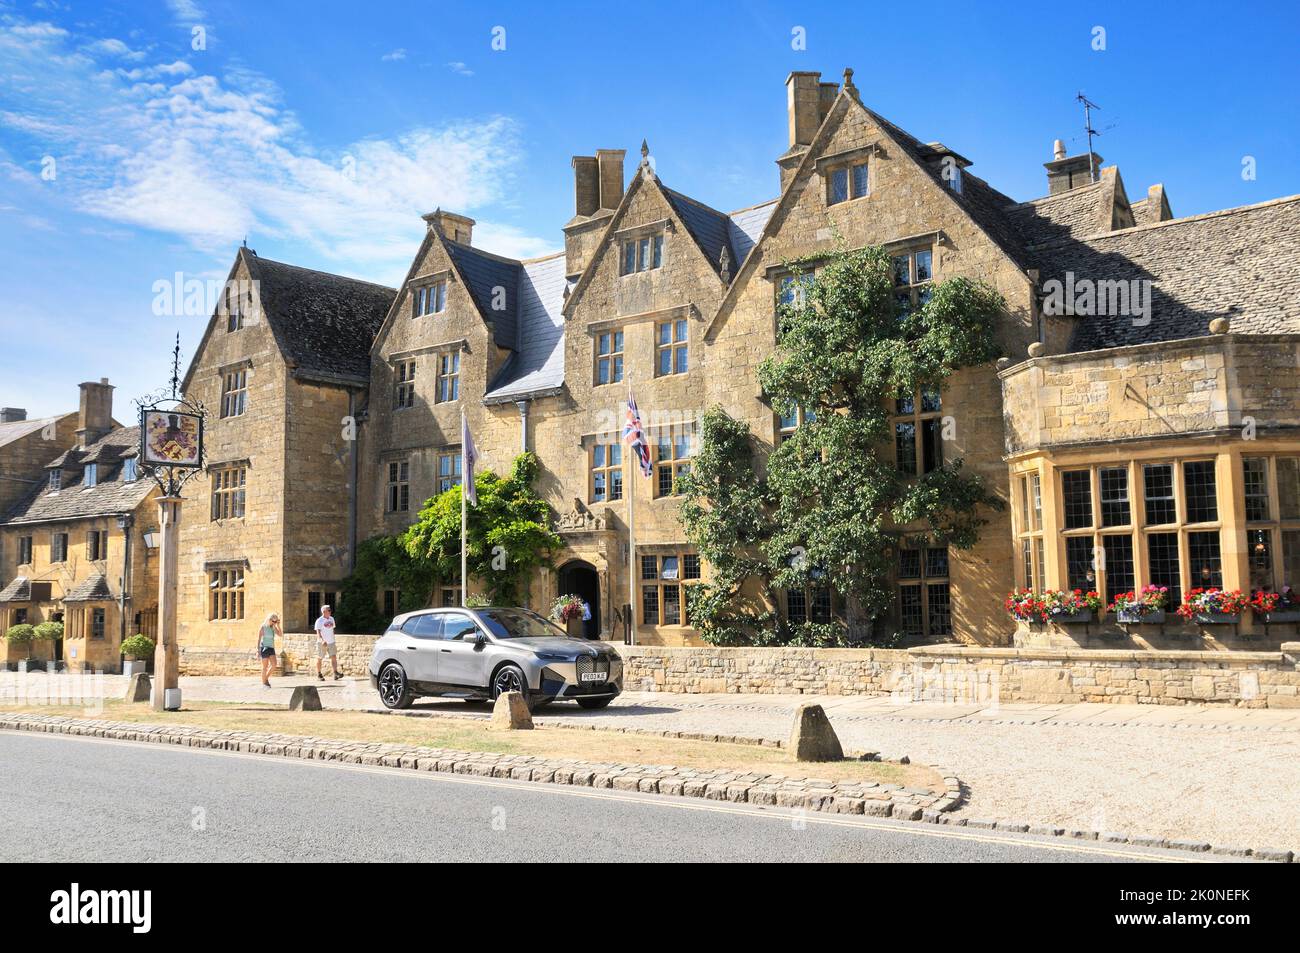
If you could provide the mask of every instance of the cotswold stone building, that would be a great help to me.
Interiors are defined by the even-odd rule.
[[[39,482],[0,518],[0,633],[19,623],[63,622],[63,640],[34,643],[30,654],[35,658],[62,662],[69,670],[119,671],[121,641],[135,634],[156,635],[158,582],[156,486],[137,470],[139,427],[122,427],[113,420],[112,385],[103,380],[81,384],[80,410],[70,418],[51,418],[56,427],[74,426],[72,443],[62,452],[47,449]],[[5,644],[3,660],[10,665],[28,656],[28,650]]]
[[[674,476],[690,465],[699,414],[718,403],[770,447],[803,422],[777,415],[758,387],[756,366],[776,348],[776,302],[793,291],[787,262],[829,255],[836,244],[885,246],[895,257],[899,302],[920,305],[932,284],[957,274],[989,282],[1007,302],[997,334],[1003,360],[956,374],[938,389],[898,397],[892,453],[904,473],[919,473],[958,457],[1007,503],[971,551],[901,544],[895,554],[895,609],[879,626],[915,639],[1009,644],[1015,630],[1001,606],[1010,588],[1098,588],[1107,596],[1145,584],[1279,588],[1300,577],[1300,423],[1295,382],[1300,358],[1300,197],[1177,220],[1160,185],[1131,202],[1117,168],[1059,150],[1046,165],[1046,197],[1019,203],[971,172],[972,161],[940,142],[921,142],[864,105],[848,70],[841,84],[799,71],[785,81],[789,148],[777,157],[776,196],[728,213],[675,191],[659,177],[644,145],[629,171],[622,149],[572,159],[573,217],[562,226],[564,252],[534,260],[511,260],[475,245],[471,218],[435,210],[400,289],[391,290],[269,262],[241,249],[231,278],[252,283],[247,318],[222,303],[186,382],[210,410],[209,476],[186,512],[182,644],[238,647],[266,611],[281,611],[292,629],[306,624],[346,574],[356,539],[403,530],[428,497],[459,482],[460,416],[463,409],[486,466],[504,470],[521,449],[535,450],[564,550],[531,584],[530,604],[543,609],[559,592],[579,592],[592,604],[591,634],[674,646],[698,641],[686,618],[684,589],[709,572],[687,543],[677,518]],[[628,388],[634,389],[653,449],[654,475],[643,478],[620,439]],[[839,611],[824,591],[786,592],[776,610],[796,621]],[[1239,636],[1293,637],[1294,626],[1264,629],[1247,615],[1239,627],[1182,634],[1232,645]],[[1150,642],[1178,628],[1097,626],[1067,637],[1083,644],[1107,634]],[[628,580],[627,496],[636,495],[635,579]],[[458,580],[440,580],[433,601],[457,601]]]

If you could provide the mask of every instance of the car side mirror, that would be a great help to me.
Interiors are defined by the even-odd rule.
[[[473,641],[476,647],[481,647],[488,644],[488,639],[485,633],[480,631],[476,633]]]

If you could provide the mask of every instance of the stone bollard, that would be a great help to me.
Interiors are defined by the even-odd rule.
[[[129,703],[148,703],[151,699],[151,684],[150,675],[143,673],[134,673],[130,678],[123,700]]]
[[[513,691],[500,693],[495,703],[489,726],[490,730],[529,730],[534,727],[529,709],[525,700],[521,693]]]
[[[318,691],[315,686],[298,686],[293,689],[288,707],[290,711],[321,711],[322,707]]]
[[[840,742],[822,707],[815,704],[803,704],[797,709],[787,748],[796,761],[821,762],[843,760],[843,752]]]

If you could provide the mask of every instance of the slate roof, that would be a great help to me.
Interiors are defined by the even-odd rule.
[[[729,273],[734,276],[737,266],[737,254],[731,243],[732,222],[727,215],[672,189],[663,186],[663,191],[676,212],[699,245],[716,272],[720,269],[722,248],[727,248],[729,259]]]
[[[490,384],[483,400],[490,403],[507,401],[525,396],[558,390],[564,384],[564,325],[562,310],[567,285],[565,255],[561,253],[543,259],[521,263],[518,296],[517,336],[513,353]]]
[[[101,574],[96,573],[89,576],[63,596],[63,602],[85,602],[112,601],[116,599],[110,587],[108,580]]]
[[[117,461],[132,454],[139,442],[139,427],[118,428],[89,447],[80,458],[101,460],[97,485],[88,489],[80,484],[65,486],[56,492],[50,492],[46,486],[40,487],[0,519],[0,524],[16,525],[39,522],[69,520],[132,513],[149,494],[156,484],[143,476],[132,482],[122,482],[122,466],[117,466]]]
[[[1057,242],[1033,250],[1044,281],[1064,278],[1069,271],[1078,279],[1151,281],[1151,323],[1135,327],[1131,316],[1079,317],[1070,350],[1081,351],[1206,335],[1208,322],[1216,317],[1229,317],[1233,331],[1259,334],[1300,333],[1300,195],[1274,201]]]
[[[1022,236],[1025,244],[1030,246],[1073,237],[1077,238],[1094,234],[1107,228],[1110,220],[1110,209],[1106,208],[1104,183],[1098,182],[1054,195],[1011,206],[1005,211]]]
[[[68,414],[49,417],[0,423],[0,447],[7,445],[43,429],[46,425],[60,421]]]
[[[732,276],[736,275],[759,239],[776,206],[778,199],[773,199],[761,204],[733,212],[728,215],[728,233],[733,253],[736,257],[733,263]]]
[[[31,602],[31,593],[30,580],[23,576],[18,576],[7,585],[0,593],[0,603],[23,602]]]
[[[330,380],[369,381],[371,345],[397,293],[392,288],[262,258],[242,247],[240,253],[247,263],[251,278],[258,283],[263,311],[284,357],[295,365],[300,376]]]
[[[447,249],[464,277],[472,297],[482,313],[489,321],[492,327],[494,339],[499,346],[515,348],[518,338],[518,316],[520,308],[520,288],[521,266],[520,262],[491,254],[480,249],[446,240]],[[500,310],[493,310],[493,299],[496,287],[505,288],[504,303],[506,307]]]

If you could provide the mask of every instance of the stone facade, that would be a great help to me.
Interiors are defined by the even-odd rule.
[[[64,623],[64,638],[57,642],[35,642],[28,651],[0,642],[0,663],[12,667],[29,656],[58,663],[72,671],[120,671],[122,641],[136,634],[156,636],[159,552],[148,545],[160,522],[155,501],[159,493],[150,480],[133,471],[138,441],[138,427],[119,428],[112,419],[112,388],[107,381],[82,383],[81,411],[70,419],[54,418],[57,432],[73,435],[62,453],[50,449],[41,464],[40,479],[0,520],[0,634],[19,622],[34,624],[49,621]]]
[[[588,635],[660,646],[693,646],[701,641],[679,610],[689,553],[671,492],[660,492],[661,434],[690,452],[699,415],[715,404],[747,424],[762,447],[781,440],[780,423],[757,382],[757,367],[776,347],[776,302],[791,261],[815,262],[840,246],[879,245],[910,260],[918,285],[960,276],[989,283],[1007,307],[995,331],[1003,360],[954,374],[940,393],[943,460],[959,460],[1002,501],[974,549],[946,551],[933,575],[890,579],[897,602],[875,628],[917,640],[1008,646],[1014,630],[1001,606],[1008,589],[1065,587],[1084,571],[1065,520],[1057,470],[1123,460],[1132,503],[1144,461],[1208,453],[1219,476],[1219,570],[1209,565],[1203,528],[1176,527],[1184,591],[1194,563],[1226,586],[1247,589],[1259,581],[1241,466],[1254,453],[1281,458],[1294,448],[1300,321],[1291,291],[1300,203],[1293,199],[1177,220],[1160,185],[1132,204],[1116,167],[1091,176],[1101,157],[1053,155],[1044,198],[1018,204],[966,170],[972,163],[940,142],[921,142],[865,106],[848,70],[841,84],[799,71],[786,78],[790,148],[778,158],[778,197],[728,214],[674,191],[658,177],[647,145],[629,178],[621,149],[573,158],[574,217],[563,227],[564,253],[527,261],[504,258],[475,246],[471,218],[434,211],[402,286],[395,291],[273,263],[242,249],[230,277],[253,285],[248,323],[228,332],[228,306],[218,311],[186,381],[187,394],[217,408],[228,371],[247,368],[248,410],[209,425],[209,464],[247,464],[247,512],[237,519],[204,520],[203,486],[183,523],[181,643],[195,653],[228,649],[241,660],[248,633],[267,611],[281,612],[290,628],[305,627],[346,575],[357,539],[400,532],[415,519],[424,501],[457,481],[463,415],[486,466],[503,472],[521,449],[536,451],[542,466],[539,485],[565,546],[532,581],[524,602],[542,610],[560,593],[577,592],[593,605]],[[1063,274],[1104,281],[1114,271],[1120,280],[1156,282],[1147,317],[1060,315],[1046,305],[1051,282]],[[619,438],[629,389],[635,393],[652,447],[654,477],[643,478]],[[241,619],[213,619],[208,587],[221,566],[239,572],[246,605]],[[1271,521],[1272,583],[1289,582],[1291,530],[1300,561],[1300,527]],[[1041,480],[1043,512],[1030,527],[1021,519],[1028,476]],[[433,581],[433,604],[458,601],[458,579]],[[1250,422],[1262,436],[1248,447],[1234,445],[1231,431]],[[1208,321],[1226,314],[1235,333],[1206,337]],[[1148,534],[1134,528],[1135,561],[1146,564]],[[595,464],[618,448],[624,461],[599,471]],[[1241,275],[1268,271],[1278,282],[1246,281]],[[628,531],[629,500],[635,503],[635,546]],[[924,535],[924,527],[896,527],[900,536]],[[1276,479],[1290,464],[1266,464]]]

